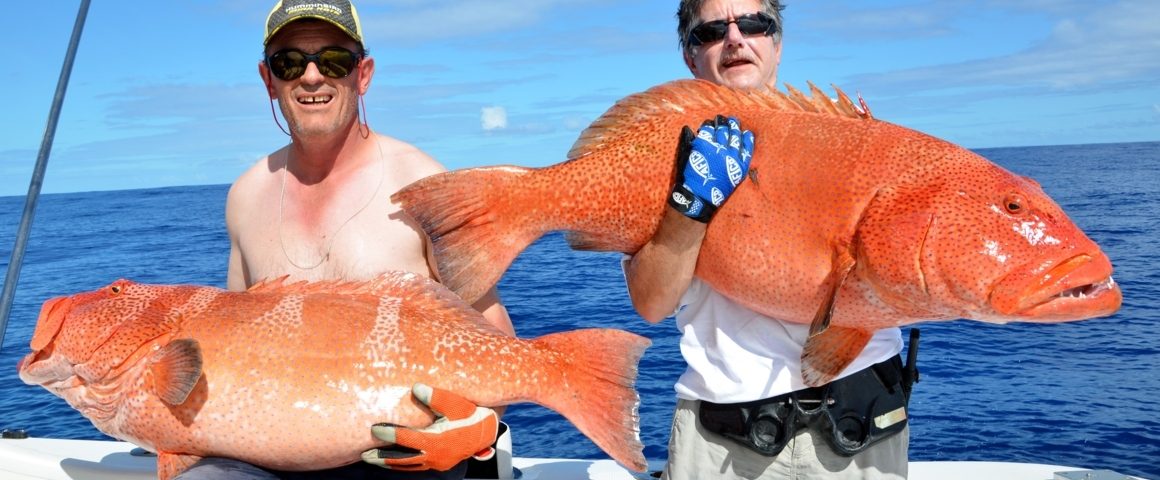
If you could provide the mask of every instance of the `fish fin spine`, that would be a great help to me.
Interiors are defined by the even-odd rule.
[[[485,334],[508,336],[460,297],[440,283],[425,277],[415,275],[409,279],[409,284],[401,285],[394,294],[400,296],[399,318],[423,318],[424,330],[436,324],[450,325],[450,328],[461,329],[464,321],[470,322]]]
[[[400,282],[404,282],[409,277],[416,274],[398,271],[390,271],[368,280],[351,280],[289,281],[289,275],[262,280],[246,290],[245,294],[298,294],[305,295],[319,293],[346,295],[354,295],[367,294],[377,296],[383,296],[394,288]]]
[[[573,160],[590,154],[625,132],[638,128],[651,128],[645,120],[668,111],[710,111],[717,113],[736,110],[740,107],[757,107],[768,111],[803,112],[866,120],[872,119],[864,101],[859,97],[861,110],[851,102],[847,95],[834,86],[838,100],[833,100],[811,84],[812,99],[786,83],[787,93],[776,91],[769,92],[735,89],[699,79],[684,79],[669,82],[621,99],[583,131],[568,153],[567,158]]]
[[[162,401],[169,405],[176,406],[184,403],[197,384],[202,375],[203,370],[202,359],[199,343],[193,339],[179,339],[170,342],[155,353],[151,360],[150,371],[152,375],[154,392]]]
[[[634,387],[637,376],[639,360],[651,342],[646,338],[626,331],[611,329],[587,329],[546,335],[532,341],[562,356],[567,366],[558,370],[563,373],[559,384],[547,386],[544,405],[560,413],[616,461],[637,471],[644,471],[647,467],[640,438],[639,411],[640,398]]]

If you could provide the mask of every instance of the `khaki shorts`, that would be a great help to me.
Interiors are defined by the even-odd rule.
[[[705,430],[697,419],[699,401],[678,399],[670,437],[668,462],[661,478],[670,480],[727,479],[907,479],[909,428],[881,441],[852,457],[844,457],[834,452],[822,435],[812,429],[803,429],[796,434],[776,457],[766,457],[732,440]]]

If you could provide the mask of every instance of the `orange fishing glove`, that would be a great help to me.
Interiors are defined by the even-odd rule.
[[[436,413],[436,420],[429,426],[419,429],[415,429],[388,424],[377,424],[372,427],[372,433],[379,439],[390,444],[385,447],[366,451],[361,455],[365,462],[391,469],[407,471],[430,470],[447,471],[472,456],[479,460],[488,460],[496,453],[491,446],[496,440],[498,429],[498,417],[493,410],[479,406],[452,392],[417,383],[412,388],[413,396]],[[390,446],[403,447],[396,450]]]

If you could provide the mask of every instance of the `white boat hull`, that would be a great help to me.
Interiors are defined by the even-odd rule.
[[[36,438],[0,440],[0,478],[11,480],[141,480],[156,478],[156,458],[151,456],[135,456],[130,453],[135,447],[125,442]],[[909,474],[910,480],[1055,480],[1058,472],[1076,472],[1084,469],[1066,466],[999,462],[910,462]],[[583,480],[652,479],[648,474],[636,474],[609,460],[559,459],[514,457],[511,464],[520,471],[522,480]],[[650,470],[658,470],[663,467],[663,460],[650,461]],[[1136,478],[1121,475],[1109,476],[1092,476],[1092,478],[1125,479]]]

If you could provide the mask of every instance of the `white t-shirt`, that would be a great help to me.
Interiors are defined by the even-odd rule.
[[[676,394],[682,399],[729,403],[753,401],[807,388],[802,379],[800,358],[809,330],[809,325],[784,322],[760,315],[726,298],[695,277],[682,297],[675,321],[682,334],[680,348],[688,367],[675,386]],[[900,328],[886,328],[875,332],[863,351],[837,378],[841,378],[897,355],[903,347]]]

